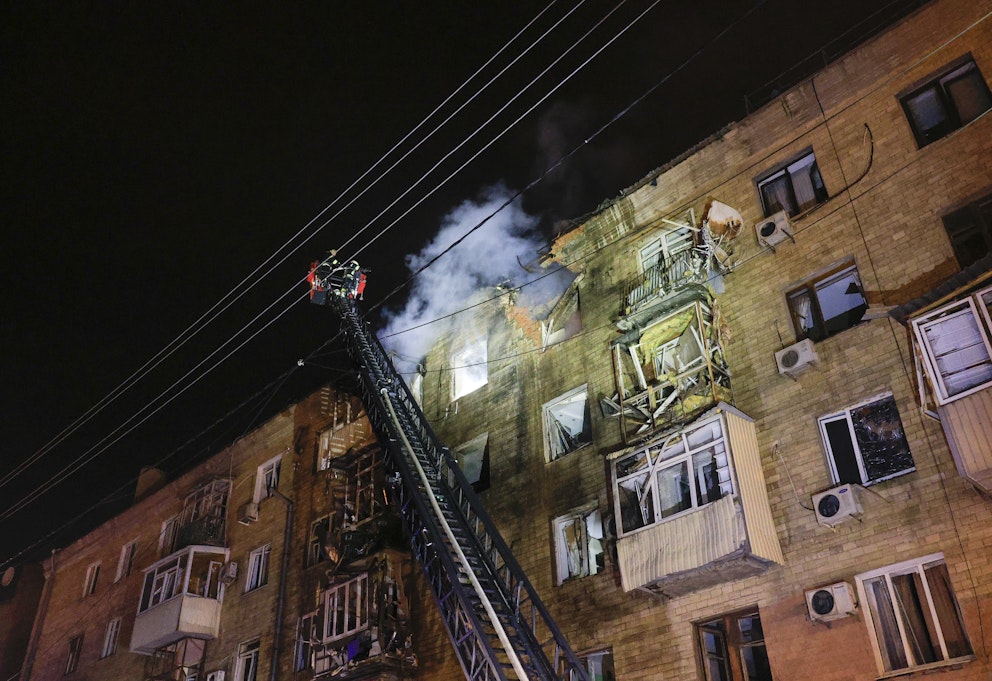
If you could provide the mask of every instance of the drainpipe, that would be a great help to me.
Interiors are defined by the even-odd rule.
[[[292,529],[294,517],[294,503],[277,489],[271,487],[268,493],[281,499],[287,505],[286,520],[284,535],[284,543],[281,562],[280,575],[274,634],[274,641],[270,671],[270,681],[277,681],[281,642],[286,585],[288,577],[288,572],[291,544]]]
[[[37,614],[35,618],[29,643],[22,668],[20,677],[22,681],[28,681],[30,678],[45,618],[55,578],[55,557],[58,549],[52,548],[47,576]]]

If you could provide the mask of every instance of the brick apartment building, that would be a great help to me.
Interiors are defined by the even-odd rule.
[[[594,215],[572,225],[552,242],[543,264],[568,268],[573,279],[550,308],[524,305],[527,286],[464,314],[428,355],[420,385],[424,409],[438,433],[489,488],[480,495],[573,646],[607,679],[781,679],[858,680],[939,668],[946,679],[988,679],[992,641],[992,358],[992,96],[992,2],[934,1],[643,179]],[[431,678],[444,678],[422,659],[421,671]]]
[[[543,259],[548,272],[561,265],[568,273],[554,300],[544,306],[524,305],[526,287],[466,312],[430,352],[415,386],[432,427],[448,443],[519,561],[594,679],[858,680],[938,670],[948,681],[989,679],[992,641],[992,276],[992,94],[992,1],[936,0],[645,178],[606,207],[559,234]],[[269,679],[456,679],[464,677],[392,509],[374,435],[358,400],[327,388],[294,405],[195,469],[168,483],[149,472],[132,507],[45,562],[45,584],[21,676],[24,681],[119,679],[238,681]]]

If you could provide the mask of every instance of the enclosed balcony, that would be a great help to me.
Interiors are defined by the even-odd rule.
[[[130,644],[130,651],[148,654],[185,638],[214,639],[219,633],[220,613],[224,590],[224,579],[234,573],[227,564],[229,553],[227,549],[208,546],[192,546],[163,559],[146,569],[142,594]]]
[[[768,501],[753,420],[723,403],[685,428],[666,433],[644,445],[621,451],[611,457],[614,509],[618,522],[617,554],[622,586],[627,591],[642,589],[673,597],[719,583],[752,576],[783,560]]]

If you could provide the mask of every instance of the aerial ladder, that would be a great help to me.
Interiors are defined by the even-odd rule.
[[[312,265],[309,277],[311,303],[330,307],[340,318],[350,357],[358,372],[361,396],[369,418],[384,450],[384,459],[397,507],[409,534],[412,551],[423,569],[467,681],[588,681],[587,674],[491,520],[448,448],[437,437],[404,381],[399,377],[380,342],[359,314],[355,302],[364,289],[365,275],[355,260],[342,265],[332,255]]]

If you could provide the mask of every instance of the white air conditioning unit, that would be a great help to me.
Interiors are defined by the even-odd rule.
[[[225,681],[225,670],[218,670],[208,673],[206,677],[206,681]]]
[[[832,527],[847,520],[861,517],[862,509],[857,496],[858,485],[845,484],[812,496],[812,500],[817,520],[822,525]]]
[[[237,579],[238,573],[238,563],[232,561],[223,565],[220,572],[220,579],[224,584],[229,585]]]
[[[755,225],[756,236],[759,244],[767,247],[774,251],[776,245],[787,239],[794,240],[792,229],[786,211],[781,211],[772,215],[757,222]]]
[[[774,353],[779,373],[794,379],[796,375],[809,368],[818,364],[818,356],[815,350],[813,342],[809,339],[805,339]]]
[[[258,520],[259,514],[259,504],[250,500],[240,507],[238,514],[238,522],[243,525],[248,525]]]
[[[855,600],[850,587],[846,581],[833,584],[815,589],[807,590],[805,594],[810,618],[814,621],[826,622],[842,618],[854,613],[856,608]]]

